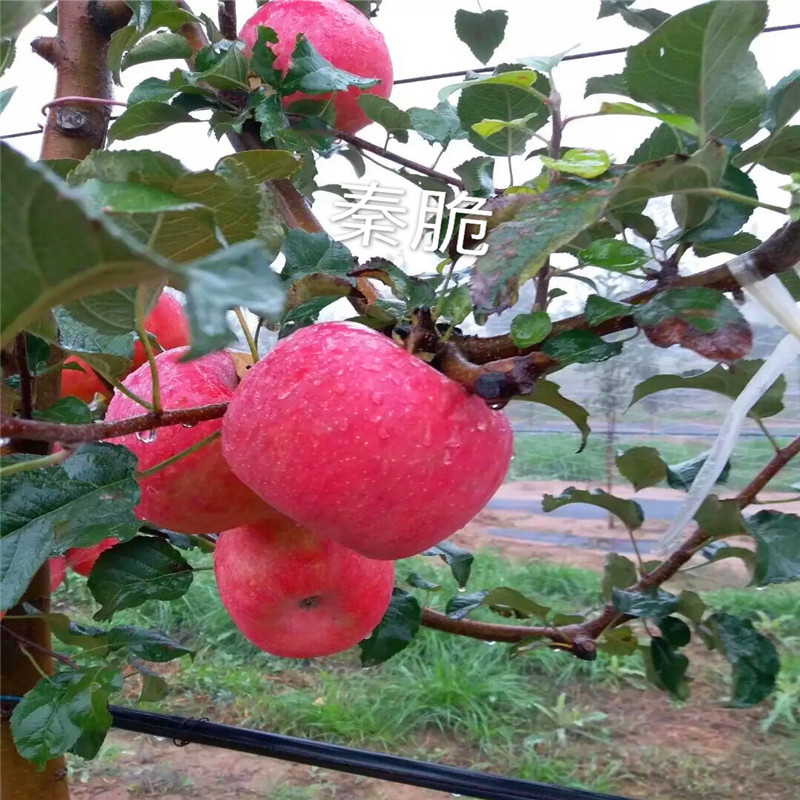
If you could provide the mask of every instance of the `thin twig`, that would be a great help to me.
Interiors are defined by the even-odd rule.
[[[18,633],[7,626],[2,625],[2,631],[18,641],[22,645],[32,648],[67,665],[75,670],[79,669],[78,665],[71,659],[61,654],[51,650]]]
[[[100,422],[83,425],[46,422],[38,420],[25,420],[0,414],[0,436],[22,438],[38,441],[58,442],[66,444],[82,444],[173,425],[193,424],[222,417],[227,409],[227,402],[179,410],[165,411],[160,414],[151,413],[112,422]]]

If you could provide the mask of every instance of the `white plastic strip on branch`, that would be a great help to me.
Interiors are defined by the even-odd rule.
[[[774,275],[764,279],[754,273],[750,256],[744,256],[733,261],[730,266],[731,273],[750,296],[788,332],[732,405],[722,425],[706,460],[696,476],[686,498],[677,515],[657,543],[656,551],[663,554],[670,551],[680,543],[684,531],[712,489],[728,462],[736,444],[747,414],[800,353],[800,315],[797,304],[779,279]]]

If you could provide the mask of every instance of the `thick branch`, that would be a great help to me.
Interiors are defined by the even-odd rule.
[[[238,37],[237,28],[236,5],[235,0],[219,0],[218,5],[218,19],[220,32],[225,39],[235,41]]]
[[[108,4],[83,0],[59,0],[57,37],[34,40],[32,49],[56,67],[57,75],[55,98],[70,96],[96,98],[107,100],[113,99],[111,78],[106,63],[106,53],[113,26],[123,24],[124,14],[115,2]],[[110,108],[104,104],[76,101],[50,109],[45,127],[41,159],[84,159],[91,151],[103,147],[110,115]]]
[[[178,424],[189,425],[222,417],[227,409],[227,402],[186,409],[147,414],[113,422],[102,422],[85,425],[54,423],[35,420],[28,420],[0,415],[0,436],[20,438],[38,441],[57,442],[65,444],[82,444]]]
[[[739,270],[749,268],[762,278],[793,268],[800,260],[800,220],[786,224],[756,249],[733,259],[725,264],[691,275],[680,277],[670,282],[669,289],[707,287],[727,292],[739,291],[741,287],[733,274]],[[480,364],[541,350],[541,344],[522,350],[514,345],[509,334],[492,337],[463,337],[456,340],[469,361]],[[605,322],[592,328],[598,335],[604,335],[637,326],[632,316],[623,316]],[[583,315],[579,314],[556,322],[548,339],[562,332],[590,327]],[[642,305],[664,290],[664,287],[656,286],[625,299],[623,302],[633,305]]]
[[[454,620],[441,613],[427,609],[423,610],[422,625],[443,631],[487,641],[520,642],[535,638],[549,638],[556,646],[566,646],[577,658],[594,659],[596,639],[607,629],[630,619],[608,604],[595,619],[579,624],[559,627],[508,625],[466,620]],[[698,527],[682,545],[651,572],[645,575],[632,586],[627,591],[644,592],[660,586],[676,574],[711,537]],[[774,477],[794,458],[800,453],[800,435],[778,452],[739,494],[736,499],[741,508],[748,506]]]

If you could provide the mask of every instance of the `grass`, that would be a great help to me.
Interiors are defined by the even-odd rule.
[[[583,452],[575,453],[580,438],[570,433],[516,433],[515,438],[515,457],[508,475],[508,480],[556,480],[602,483],[606,482],[606,465],[605,442],[602,436],[591,436]],[[696,438],[682,439],[675,437],[625,437],[618,439],[615,445],[616,450],[625,450],[635,446],[656,447],[668,465],[685,461],[709,449],[713,441]],[[727,486],[735,490],[744,487],[775,452],[767,440],[759,438],[744,438],[738,443],[732,459],[732,466]],[[789,465],[769,484],[768,489],[775,491],[792,491],[792,485],[800,481],[800,466]],[[616,474],[614,482],[627,482]],[[786,444],[788,440],[778,442]]]
[[[407,650],[383,665],[366,670],[359,668],[356,651],[320,661],[299,662],[272,657],[254,648],[237,632],[221,605],[211,572],[199,572],[185,597],[173,603],[151,603],[119,613],[113,622],[159,628],[197,650],[195,661],[184,659],[179,670],[168,677],[174,692],[157,706],[157,710],[210,718],[290,734],[433,760],[442,760],[541,781],[608,792],[621,792],[634,767],[616,741],[620,734],[605,713],[623,699],[633,716],[646,685],[640,656],[624,659],[601,654],[595,662],[582,662],[543,647],[515,657],[508,648],[424,630]],[[758,625],[792,645],[783,652],[785,664],[774,703],[762,706],[753,730],[800,749],[800,721],[795,709],[800,678],[800,592],[796,587],[776,586],[763,591],[726,590],[705,594],[708,606],[752,617]],[[591,571],[536,562],[508,561],[492,552],[478,554],[469,590],[509,585],[560,611],[573,612],[598,606],[601,576]],[[429,601],[438,606],[457,589],[441,561],[419,557],[398,564],[399,580],[412,571],[444,584],[442,591],[429,593]],[[70,606],[74,617],[88,621],[89,603],[84,581],[73,577],[71,587],[58,593],[59,605]],[[715,662],[706,681],[713,681],[718,698],[725,694],[723,659],[704,655]],[[705,772],[691,767],[699,785],[712,780]],[[661,695],[654,700],[668,712],[671,701]],[[660,763],[673,764],[665,754]]]

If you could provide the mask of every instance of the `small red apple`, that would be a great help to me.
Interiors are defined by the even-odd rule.
[[[85,548],[73,548],[67,551],[66,556],[66,564],[77,573],[87,577],[90,574],[96,562],[102,553],[120,543],[119,539],[110,537],[103,540],[99,543]]]
[[[502,482],[512,456],[512,433],[507,417],[383,335],[358,324],[335,322],[306,327],[289,336],[249,371],[233,398],[223,421],[223,452],[233,472],[269,504],[307,528],[374,559],[397,559],[419,553],[448,537],[477,515]]]
[[[138,516],[160,527],[187,534],[216,532],[257,520],[272,511],[232,473],[223,457],[220,440],[216,440],[148,477],[140,478],[141,498],[136,510]],[[181,361],[188,348],[177,348],[157,355],[155,359],[158,368],[162,403],[165,410],[174,410],[230,401],[238,384],[238,378],[231,353],[221,351],[187,362]],[[186,450],[221,428],[221,419],[215,419],[192,425],[175,425],[114,438],[109,441],[126,446],[136,454],[140,471],[144,471]],[[143,408],[127,396],[115,391],[104,420],[111,422],[143,414]],[[124,385],[146,401],[152,399],[152,378],[149,364],[143,364],[123,381]]]
[[[173,295],[162,293],[154,307],[145,319],[145,329],[156,337],[160,346],[163,351],[186,346],[190,344],[189,322],[182,305]],[[142,342],[138,341],[134,345],[134,354],[131,372],[146,362],[146,355]]]
[[[81,370],[69,369],[62,369],[61,374],[61,397],[74,396],[90,404],[98,393],[106,397],[110,396],[111,391],[100,379],[91,367],[83,360],[75,356],[70,356],[65,360],[65,364],[76,364]]]
[[[278,69],[287,71],[298,34],[303,33],[324,58],[336,67],[359,76],[381,80],[373,87],[363,90],[352,87],[337,94],[333,102],[336,113],[335,127],[353,134],[371,122],[358,105],[358,98],[363,91],[385,98],[389,98],[393,83],[393,73],[391,59],[382,34],[372,25],[368,18],[345,0],[271,0],[259,8],[243,27],[240,36],[250,50],[257,42],[259,25],[271,28],[277,33],[279,41],[272,47],[277,56],[275,64]],[[331,95],[308,95],[297,92],[283,99],[286,106],[301,99],[322,100]]]
[[[214,556],[215,573],[222,602],[236,625],[248,639],[261,649],[278,656],[300,658],[323,656],[346,650],[368,636],[380,621],[388,606],[394,583],[394,565],[390,562],[369,559],[300,527],[288,519],[275,516],[269,521],[244,526],[223,532],[219,537]]]
[[[65,581],[67,564],[65,556],[57,556],[49,559],[50,587],[51,594]]]

